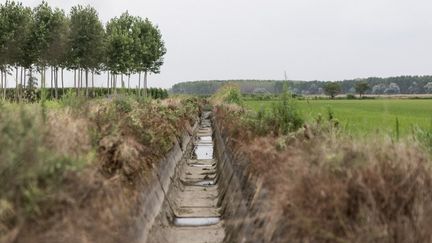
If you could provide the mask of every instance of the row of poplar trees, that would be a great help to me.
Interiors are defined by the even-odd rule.
[[[8,76],[15,76],[16,86],[15,98],[19,100],[26,86],[38,85],[35,76],[40,75],[40,87],[44,89],[48,80],[47,75],[49,75],[54,96],[58,98],[58,89],[60,85],[64,88],[63,74],[66,69],[74,72],[74,85],[77,94],[89,96],[89,92],[94,91],[94,75],[103,72],[107,73],[107,86],[111,93],[115,93],[120,85],[124,86],[124,77],[130,78],[130,74],[138,74],[138,95],[146,95],[148,73],[159,73],[166,49],[159,29],[148,20],[125,13],[112,19],[104,26],[99,18],[97,11],[93,7],[79,5],[72,8],[68,15],[64,10],[50,7],[47,3],[43,2],[33,9],[24,6],[20,2],[8,1],[0,5],[0,53],[1,89],[3,98],[5,98]],[[143,75],[143,86],[141,90],[142,73]],[[119,79],[122,84],[118,85]]]

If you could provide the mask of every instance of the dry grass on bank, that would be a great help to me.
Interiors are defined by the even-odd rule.
[[[323,122],[310,125],[296,132],[283,136],[276,136],[269,132],[261,136],[257,135],[255,127],[244,112],[218,107],[216,115],[216,119],[229,139],[233,149],[249,159],[249,176],[258,178],[260,185],[256,185],[259,190],[246,215],[237,215],[236,218],[247,218],[236,232],[230,235],[232,242],[242,239],[246,242],[432,242],[432,174],[430,157],[421,146],[412,141],[395,142],[379,138],[370,138],[366,141],[354,140],[339,133],[331,122]]]
[[[124,97],[119,97],[111,100],[84,101],[70,99],[64,101],[54,110],[38,104],[0,107],[0,242],[121,242],[125,232],[130,232],[137,220],[136,215],[137,206],[142,197],[139,192],[147,185],[146,178],[156,164],[172,147],[183,132],[190,130],[198,114],[197,100],[177,100],[167,104],[156,101],[140,100]]]

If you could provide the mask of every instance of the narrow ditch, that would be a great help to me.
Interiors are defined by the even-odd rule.
[[[174,177],[169,188],[165,189],[165,200],[161,210],[150,232],[147,242],[167,242],[190,243],[222,243],[225,236],[224,222],[222,218],[222,207],[221,201],[224,190],[220,186],[219,180],[221,177],[219,161],[215,158],[215,150],[211,117],[211,112],[204,112],[198,128],[194,135],[193,141],[188,147],[183,158],[177,166]]]

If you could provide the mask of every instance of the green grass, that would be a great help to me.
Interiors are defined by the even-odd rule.
[[[396,128],[396,118],[398,118],[400,134],[405,136],[411,134],[413,127],[419,127],[423,129],[432,129],[432,100],[376,99],[378,100],[299,100],[298,105],[300,112],[304,115],[306,122],[311,122],[321,114],[325,119],[328,115],[329,108],[333,112],[334,116],[346,130],[349,133],[353,135],[366,135],[378,133],[386,134],[394,136]],[[253,101],[249,100],[244,103],[249,108],[258,111],[261,107],[268,110],[275,101]]]

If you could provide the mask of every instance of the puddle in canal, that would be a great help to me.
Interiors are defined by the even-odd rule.
[[[215,185],[216,183],[216,181],[214,180],[204,180],[200,181],[192,183],[192,185],[197,186],[208,186]]]
[[[198,137],[200,141],[205,142],[212,142],[212,137],[210,136],[200,136],[202,137]]]
[[[210,165],[211,164],[190,164],[191,167],[214,167],[214,164]]]
[[[198,144],[195,148],[194,152],[196,156],[196,159],[200,160],[201,159],[205,160],[206,159],[213,159],[213,146],[211,145],[200,145]]]
[[[220,218],[218,217],[201,217],[181,218],[176,218],[178,217],[174,218],[174,225],[179,226],[206,226],[218,224],[220,222]]]

